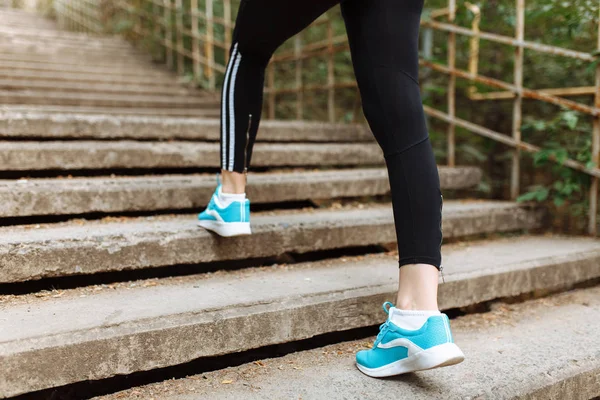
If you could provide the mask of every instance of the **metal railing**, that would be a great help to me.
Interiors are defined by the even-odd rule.
[[[600,147],[600,66],[596,49],[588,53],[525,40],[525,0],[515,0],[516,18],[514,37],[479,30],[480,13],[478,8],[467,2],[463,3],[474,15],[470,29],[456,24],[457,0],[448,0],[447,7],[431,12],[428,19],[421,21],[424,28],[447,33],[447,60],[445,64],[422,58],[419,62],[422,66],[447,75],[447,112],[425,105],[425,112],[429,116],[447,123],[447,164],[454,167],[456,160],[456,129],[460,128],[513,148],[510,188],[510,197],[514,199],[520,194],[521,152],[537,153],[541,148],[522,140],[523,99],[532,99],[582,113],[593,119],[592,138],[592,162],[585,165],[574,159],[563,161],[563,165],[591,176],[591,186],[589,194],[589,232],[596,235]],[[208,88],[215,89],[225,71],[233,28],[232,11],[240,2],[231,0],[137,0],[111,0],[113,7],[126,15],[133,23],[132,31],[140,37],[151,39],[163,47],[167,64],[183,74],[188,67],[194,78],[204,81]],[[266,81],[266,117],[275,118],[279,98],[294,96],[295,118],[303,119],[308,93],[327,93],[327,120],[337,122],[336,94],[338,90],[356,90],[356,83],[350,79],[340,80],[335,70],[335,57],[341,53],[347,53],[349,49],[346,34],[335,34],[333,23],[340,10],[334,9],[315,21],[311,28],[320,30],[320,37],[311,41],[305,40],[305,34],[297,35],[275,54],[268,67]],[[595,82],[589,86],[535,90],[523,86],[524,54],[525,50],[579,60],[595,67]],[[512,129],[508,135],[456,117],[457,79],[463,79],[473,84],[467,90],[468,98],[474,101],[501,99],[512,99]],[[514,78],[511,83],[479,74],[478,69],[479,41],[485,41],[514,47]],[[101,24],[89,20],[99,17],[94,0],[56,0],[58,18],[78,29],[99,33]],[[309,83],[305,81],[303,72],[307,64],[316,58],[326,64],[326,83]],[[457,69],[456,62],[457,40],[459,36],[469,37],[469,70]],[[288,87],[278,82],[278,72],[282,65],[292,66],[294,82],[287,77]],[[589,105],[561,97],[582,94],[594,96],[593,104]],[[489,93],[478,93],[475,83],[501,90]],[[600,52],[600,27],[599,23],[597,48]],[[358,101],[351,107],[356,110],[360,105]]]

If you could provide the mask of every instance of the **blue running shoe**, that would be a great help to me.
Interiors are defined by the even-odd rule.
[[[421,328],[414,330],[403,329],[392,323],[389,316],[387,321],[380,326],[380,331],[371,349],[359,351],[356,356],[356,361],[358,369],[365,374],[372,377],[385,377],[457,364],[464,360],[464,354],[453,341],[448,317],[444,314],[430,316]],[[389,314],[389,308],[394,306],[387,301],[383,306],[384,310]]]
[[[219,184],[206,209],[198,215],[198,225],[208,230],[215,232],[221,236],[228,237],[242,235],[247,235],[251,234],[250,221],[250,203],[248,199],[241,201],[234,201],[226,207],[222,207],[219,201],[218,194],[222,186]]]

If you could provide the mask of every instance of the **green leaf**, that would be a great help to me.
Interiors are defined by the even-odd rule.
[[[555,152],[555,158],[558,163],[562,165],[564,165],[565,161],[568,159],[568,154],[567,150],[563,149]]]
[[[560,207],[564,204],[566,200],[563,198],[558,196],[554,198],[554,204],[556,207]]]
[[[549,194],[549,190],[546,188],[542,188],[537,192],[535,197],[537,201],[541,202],[546,200],[547,199]]]
[[[565,186],[563,181],[556,181],[553,186],[554,189],[558,191],[559,191],[563,190],[564,186]]]
[[[536,198],[537,192],[535,191],[530,191],[519,196],[516,201],[520,203],[521,202],[525,202],[534,200]]]
[[[572,111],[567,111],[562,113],[562,118],[563,120],[567,125],[570,129],[574,129],[577,125],[578,121],[578,117],[576,112]]]
[[[541,121],[537,121],[533,122],[533,128],[537,131],[541,131],[545,130],[546,126],[546,124],[545,122],[540,120]]]

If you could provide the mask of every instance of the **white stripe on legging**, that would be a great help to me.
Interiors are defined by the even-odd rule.
[[[227,105],[228,88],[232,67],[235,61],[236,54],[237,50],[237,42],[233,49],[232,55],[226,71],[224,85],[223,94],[224,98],[222,100],[221,120],[222,128],[221,126],[222,154],[222,169],[227,169],[226,153],[227,145],[227,134],[226,136],[227,128],[227,110],[226,103]]]
[[[233,171],[234,167],[235,143],[235,113],[234,109],[235,91],[235,87],[237,74],[242,57],[241,53],[237,52],[237,58],[236,58],[232,73],[232,79],[230,83],[229,90],[229,110],[230,126],[229,153],[229,161],[228,170]],[[236,51],[237,49],[237,43],[236,45]]]

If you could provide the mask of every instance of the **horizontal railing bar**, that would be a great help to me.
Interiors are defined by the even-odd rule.
[[[579,59],[585,61],[594,61],[595,57],[589,53],[576,51],[548,45],[527,41],[520,41],[514,38],[486,32],[473,32],[472,30],[455,25],[431,20],[425,20],[420,23],[424,26],[448,32],[453,32],[467,36],[474,37],[499,43],[510,45],[514,47],[522,47],[528,49],[550,54]]]
[[[514,93],[519,93],[519,91],[515,86],[496,79],[483,76],[458,69],[452,69],[444,65],[421,59],[419,64],[440,72],[460,77],[465,79],[482,83],[490,86],[508,90]],[[567,108],[594,116],[600,115],[600,109],[588,106],[580,103],[537,91],[524,88],[520,91],[523,97],[535,99]]]
[[[427,115],[436,118],[463,128],[469,131],[512,147],[524,150],[531,153],[540,152],[541,148],[525,142],[517,142],[510,137],[481,126],[456,117],[452,117],[445,113],[428,106],[424,105],[424,110]],[[596,168],[588,168],[583,164],[571,159],[566,159],[562,164],[576,170],[578,170],[592,176],[600,178],[600,169]]]
[[[561,88],[541,89],[537,90],[541,93],[549,94],[559,96],[571,96],[590,95],[594,95],[596,90],[594,86],[586,86],[584,87],[575,87]],[[478,93],[469,94],[469,99],[474,100],[495,100],[510,99],[514,98],[515,93],[508,91],[500,91],[502,92]]]

